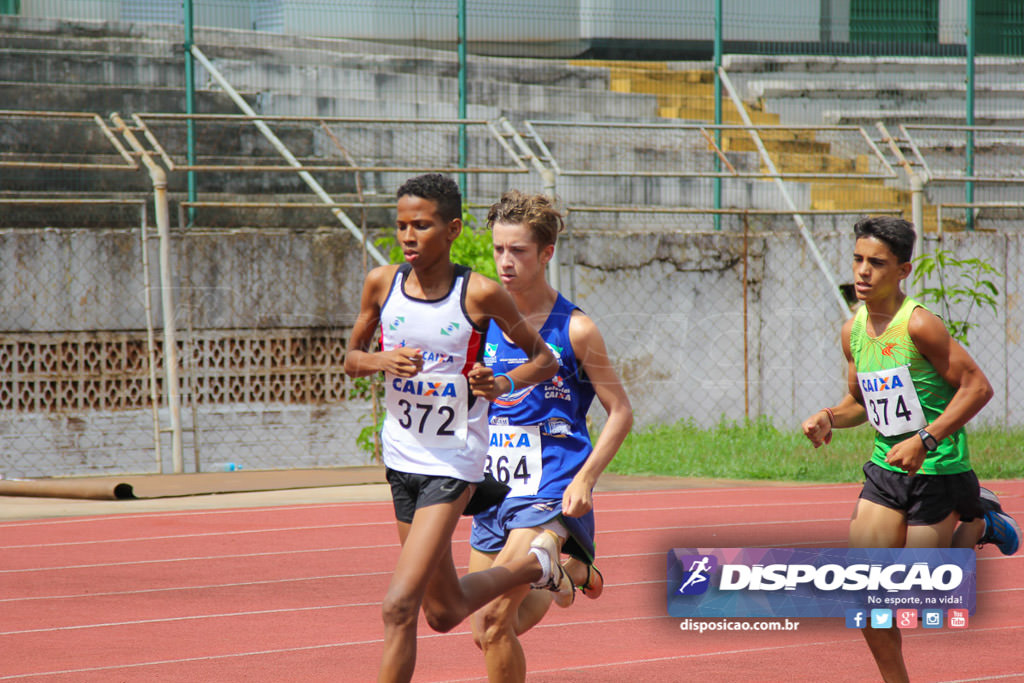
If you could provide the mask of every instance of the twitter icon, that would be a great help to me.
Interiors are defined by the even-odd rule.
[[[892,628],[892,609],[871,609],[871,627],[877,629]]]

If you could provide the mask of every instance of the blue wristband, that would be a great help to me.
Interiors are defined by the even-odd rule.
[[[503,377],[507,379],[510,384],[510,389],[505,393],[510,394],[515,391],[515,383],[513,379],[506,373],[496,373],[494,376],[495,380],[499,377]]]

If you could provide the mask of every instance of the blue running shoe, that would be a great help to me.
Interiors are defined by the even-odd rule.
[[[986,526],[985,532],[979,541],[979,545],[991,543],[996,545],[1003,555],[1013,555],[1019,550],[1021,539],[1021,529],[1014,519],[1003,511],[998,498],[993,492],[981,486],[980,493]]]

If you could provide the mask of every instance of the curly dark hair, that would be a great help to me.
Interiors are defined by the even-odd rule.
[[[855,224],[854,231],[856,238],[873,237],[885,243],[902,264],[912,259],[916,235],[913,224],[903,219],[890,216],[875,216],[862,219]]]
[[[410,195],[435,202],[438,213],[443,220],[450,221],[461,217],[462,211],[462,198],[458,184],[452,179],[439,173],[431,173],[410,178],[401,185],[397,191],[396,198]]]

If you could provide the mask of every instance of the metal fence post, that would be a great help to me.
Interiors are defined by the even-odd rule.
[[[195,92],[194,59],[191,50],[194,40],[193,36],[194,28],[193,0],[184,0],[184,52],[186,113],[191,115],[195,114]],[[187,143],[187,159],[189,165],[194,165],[196,161],[195,152],[195,124],[193,119],[189,118],[186,129]],[[188,201],[193,202],[197,201],[196,179],[194,171],[189,170],[187,174],[187,185]],[[195,218],[195,209],[192,205],[188,207],[189,224],[193,223]]]
[[[722,144],[722,98],[720,69],[722,60],[723,38],[723,5],[722,0],[716,0],[715,9],[714,34],[714,120],[716,127],[714,137],[716,146],[720,151]],[[713,180],[714,196],[714,209],[722,209],[722,180],[719,176]],[[716,213],[713,218],[715,230],[721,230],[721,214]],[[721,172],[721,159],[717,154],[714,158],[714,171],[717,173]]]
[[[154,200],[160,244],[160,269],[162,300],[164,362],[165,376],[167,384],[166,393],[171,422],[173,472],[178,473],[184,472],[182,449],[182,427],[181,423],[176,332],[174,322],[174,304],[171,278],[169,216],[166,173],[151,157],[116,111],[110,115],[117,130],[139,155],[151,178],[154,190]]]
[[[457,30],[458,76],[459,99],[458,104],[458,118],[464,120],[467,116],[467,56],[466,52],[467,32],[467,11],[466,0],[459,0],[458,5]],[[467,133],[465,125],[460,125],[458,131],[458,162],[460,168],[465,168],[467,163]],[[468,193],[466,173],[459,173],[459,184],[465,197]]]
[[[968,178],[965,184],[965,203],[974,204],[974,183],[971,179],[974,175],[974,150],[975,100],[975,55],[976,13],[975,0],[967,0],[966,70],[967,77],[966,90],[966,124],[968,128],[966,135],[965,166],[965,174]],[[974,230],[974,213],[972,208],[968,208],[966,212],[966,220],[965,229]]]

